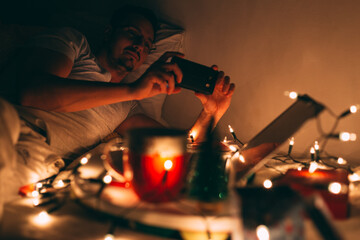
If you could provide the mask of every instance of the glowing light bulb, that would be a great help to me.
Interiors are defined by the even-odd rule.
[[[164,167],[166,171],[169,171],[173,166],[173,162],[170,160],[166,160],[164,163]]]
[[[263,186],[267,189],[270,189],[272,186],[273,185],[271,180],[267,179],[263,182]]]
[[[234,133],[234,132],[233,128],[229,125],[228,126],[230,133]]]
[[[346,160],[345,160],[341,157],[340,156],[337,160],[337,163],[340,164],[346,164]]]
[[[38,189],[43,187],[43,184],[41,182],[37,182],[39,183],[36,183],[36,188],[38,188]]]
[[[318,141],[315,141],[314,146],[315,151],[318,151],[319,150],[319,146]]]
[[[239,159],[240,155],[240,153],[238,151],[236,152],[235,153],[232,157],[232,159]]]
[[[44,226],[48,224],[51,220],[51,219],[47,212],[45,211],[43,211],[41,212],[33,218],[33,223],[34,223],[39,226]]]
[[[191,143],[194,143],[195,141],[196,135],[197,137],[197,132],[195,131],[190,131],[189,133],[189,137],[191,141]]]
[[[353,182],[360,181],[360,176],[356,173],[355,173],[348,175],[348,177],[349,181]]]
[[[339,135],[339,139],[342,141],[355,141],[357,139],[357,135],[354,133],[344,132],[340,132]]]
[[[313,161],[313,162],[310,163],[309,172],[310,173],[314,173],[318,167],[318,164],[317,163]]]
[[[294,137],[292,137],[289,141],[288,155],[290,155],[291,154],[294,143]]]
[[[40,200],[37,198],[36,198],[32,199],[32,201],[34,206],[38,206],[40,204]]]
[[[296,99],[298,97],[298,93],[294,91],[289,91],[291,92],[287,91],[286,91],[285,90],[284,95],[289,97],[291,99]]]
[[[84,165],[88,163],[88,158],[87,157],[83,157],[80,161],[81,165]]]
[[[245,159],[243,155],[241,154],[239,154],[239,160],[244,163],[245,163]]]
[[[310,152],[312,162],[313,161],[314,161],[315,150],[314,147],[311,147]]]
[[[224,143],[226,144],[227,142],[227,136],[225,136],[223,142]]]
[[[111,183],[112,179],[111,175],[108,175],[108,174],[103,177],[103,182],[107,184]]]
[[[66,185],[65,184],[63,180],[60,180],[56,183],[55,187],[58,188],[62,188]]]
[[[112,234],[106,234],[104,238],[104,240],[113,240],[114,239],[114,235]]]
[[[340,183],[338,182],[333,182],[329,184],[328,188],[329,192],[333,193],[334,194],[338,194],[342,191],[342,187]]]
[[[268,229],[265,225],[259,225],[256,229],[256,234],[259,240],[269,240],[270,238],[270,233]]]
[[[303,170],[302,169],[302,167],[300,166],[296,169],[299,171]]]
[[[31,196],[34,197],[34,198],[39,196],[39,192],[35,190],[31,192]]]
[[[350,106],[350,112],[352,113],[356,113],[358,111],[359,107],[358,103],[357,105],[354,105]]]
[[[237,149],[234,145],[230,145],[229,148],[232,152],[236,152],[237,150]]]

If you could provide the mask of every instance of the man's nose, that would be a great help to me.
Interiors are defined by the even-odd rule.
[[[141,50],[141,52],[144,48],[145,44],[144,38],[140,36],[139,36],[135,38],[134,38],[133,42],[133,46],[137,49]]]

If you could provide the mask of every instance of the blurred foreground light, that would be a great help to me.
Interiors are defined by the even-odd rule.
[[[317,163],[313,161],[313,162],[310,163],[309,172],[310,173],[314,173],[318,167],[318,164]]]
[[[256,234],[259,240],[269,240],[270,238],[270,234],[268,228],[264,225],[259,225],[256,229]]]
[[[233,145],[229,145],[229,149],[233,152],[236,152],[237,150],[237,148]]]
[[[46,211],[43,211],[41,212],[33,218],[33,223],[34,223],[39,226],[44,226],[50,223],[51,219],[49,215]]]
[[[272,186],[273,185],[271,180],[267,179],[263,182],[263,186],[267,189],[270,189]]]
[[[348,175],[348,177],[349,181],[353,182],[360,181],[360,176],[356,173],[355,173]]]
[[[172,168],[173,164],[174,163],[170,160],[166,160],[164,163],[164,167],[166,171],[168,171]]]
[[[329,184],[328,188],[329,192],[333,193],[334,194],[339,194],[341,192],[342,188],[340,183],[338,182],[333,182]]]
[[[83,157],[80,161],[81,165],[84,165],[88,163],[88,158],[87,157]]]
[[[108,174],[103,177],[103,182],[107,184],[111,183],[112,179],[111,175]]]
[[[343,165],[341,164],[346,164],[346,160],[345,160],[341,157],[340,157],[337,159],[337,163]]]
[[[63,180],[59,180],[55,185],[56,188],[62,188],[66,185],[65,184]]]
[[[106,234],[104,238],[104,240],[113,240],[114,239],[114,235],[112,234]]]
[[[241,154],[239,154],[239,160],[243,163],[245,163],[245,159],[243,155]]]
[[[34,198],[39,196],[39,192],[35,190],[31,192],[31,196],[34,197]]]
[[[36,198],[32,199],[32,201],[34,206],[38,206],[40,203],[40,202],[39,198]]]

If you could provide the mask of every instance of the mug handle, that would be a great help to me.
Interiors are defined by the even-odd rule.
[[[126,147],[122,138],[114,138],[107,143],[104,148],[101,158],[103,160],[103,164],[108,173],[112,176],[118,181],[123,183],[132,181],[133,176],[133,172],[129,163],[128,156],[128,148]]]

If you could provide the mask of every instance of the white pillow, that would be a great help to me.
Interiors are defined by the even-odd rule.
[[[148,67],[167,51],[174,51],[183,52],[184,30],[174,26],[165,23],[161,23],[157,31],[155,40],[156,50],[152,51],[148,56],[143,65],[141,66],[135,71],[131,73],[123,79],[123,82],[134,82],[145,72]],[[161,94],[156,96],[138,101],[138,107],[131,114],[139,113],[143,113],[152,118],[166,125],[164,121],[161,116],[162,107],[167,94]]]

